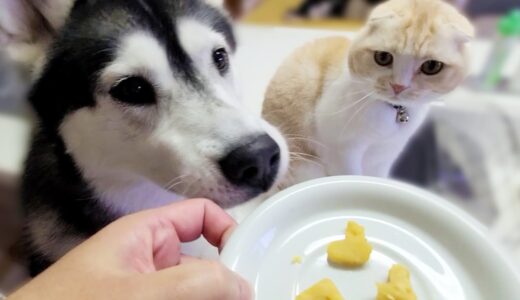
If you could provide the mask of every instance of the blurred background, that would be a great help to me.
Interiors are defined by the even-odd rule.
[[[395,167],[392,176],[429,189],[452,201],[484,223],[509,251],[520,267],[520,0],[452,0],[451,2],[462,10],[471,18],[477,29],[478,35],[472,46],[471,74],[466,83],[434,107],[428,121],[410,144]],[[361,25],[371,8],[382,0],[227,0],[226,6],[239,23],[237,30],[240,42],[236,64],[242,74],[244,98],[252,109],[260,113],[265,88],[281,61],[295,48],[315,38],[332,35],[352,36]],[[27,148],[31,125],[31,114],[25,103],[26,94],[31,81],[31,70],[17,55],[17,49],[5,47],[2,37],[2,24],[0,20],[0,287],[12,287],[23,272],[5,257],[19,233],[20,224],[17,208],[17,186]]]

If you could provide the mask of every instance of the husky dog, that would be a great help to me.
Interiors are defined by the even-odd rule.
[[[55,21],[50,24],[60,24],[29,97],[39,121],[32,143],[23,179],[23,201],[27,220],[25,232],[32,275],[38,274],[74,246],[120,216],[141,210],[160,206],[188,197],[208,197],[225,209],[242,203],[269,189],[286,172],[288,161],[287,147],[280,133],[260,117],[248,113],[239,102],[240,97],[233,74],[232,55],[236,46],[231,24],[223,11],[208,0],[77,0],[70,8],[70,13],[56,15],[66,17],[66,21]],[[49,4],[52,0],[34,2]]]

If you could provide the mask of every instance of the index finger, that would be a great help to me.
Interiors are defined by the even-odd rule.
[[[209,242],[220,249],[231,231],[235,226],[234,220],[222,209],[214,203],[205,199],[195,199],[181,202],[157,209],[145,212],[141,215],[135,216],[135,221],[140,223],[141,217],[149,223],[149,228],[152,235],[153,254],[156,267],[160,269],[175,265],[180,262],[180,246],[179,242],[189,242],[197,239],[202,235]]]
[[[214,246],[221,247],[228,233],[235,227],[236,223],[225,211],[212,201],[205,199],[193,199],[183,201],[164,207],[144,212],[142,218],[151,219],[155,219],[163,225],[169,225],[174,228],[181,242],[190,242],[195,240],[202,235],[209,242]]]

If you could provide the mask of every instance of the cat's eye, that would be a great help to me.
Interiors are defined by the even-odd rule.
[[[229,59],[227,51],[223,48],[219,48],[219,49],[214,50],[212,56],[215,66],[222,75],[226,73],[229,68]]]
[[[435,75],[441,72],[444,67],[444,64],[441,62],[434,60],[430,60],[425,62],[421,65],[421,71],[423,74],[431,76],[431,75]]]
[[[388,66],[392,64],[393,62],[393,56],[391,53],[383,51],[376,51],[374,54],[374,59],[377,64],[381,66]]]
[[[109,92],[112,97],[118,101],[134,105],[150,105],[156,103],[156,96],[155,91],[152,85],[145,79],[141,77],[137,76],[133,76],[122,79],[113,86]]]

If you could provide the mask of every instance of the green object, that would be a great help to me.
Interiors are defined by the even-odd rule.
[[[501,17],[498,23],[498,31],[500,34],[500,38],[495,44],[486,68],[487,71],[484,77],[484,89],[489,90],[495,89],[502,79],[502,74],[503,68],[508,58],[511,54],[511,50],[514,44],[516,44],[517,36],[520,36],[520,9],[516,9]]]
[[[499,20],[498,27],[499,32],[504,36],[512,36],[519,35],[520,37],[520,9],[516,9],[504,16]]]

